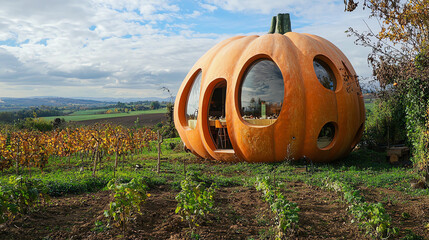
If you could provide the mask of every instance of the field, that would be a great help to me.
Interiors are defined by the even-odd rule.
[[[370,110],[368,111],[373,111],[375,106],[375,101],[371,101],[371,99],[369,99],[365,101],[365,107],[367,111]]]
[[[317,164],[312,167],[302,162],[287,162],[272,164],[224,163],[200,159],[182,150],[180,139],[166,139],[162,145],[160,173],[156,173],[157,163],[156,141],[150,142],[148,147],[125,158],[120,158],[116,178],[125,183],[133,179],[144,179],[149,196],[141,205],[141,214],[134,214],[124,231],[114,225],[103,214],[103,210],[108,210],[110,202],[114,200],[112,193],[106,186],[107,182],[113,178],[114,156],[106,155],[101,162],[96,173],[96,177],[92,177],[92,163],[77,156],[49,159],[49,163],[43,171],[33,168],[31,172],[22,168],[20,175],[41,180],[51,198],[49,203],[44,203],[23,214],[18,215],[12,220],[0,225],[0,239],[183,239],[274,239],[278,232],[278,216],[272,210],[263,193],[255,188],[255,183],[268,176],[268,183],[278,186],[277,193],[281,194],[291,203],[296,203],[299,209],[297,223],[292,227],[287,229],[283,238],[300,239],[372,239],[371,234],[376,237],[376,230],[367,227],[364,220],[359,220],[349,200],[359,196],[363,197],[361,206],[373,206],[377,203],[381,203],[384,214],[373,214],[383,216],[379,220],[389,224],[389,228],[396,228],[399,233],[385,235],[391,239],[429,239],[429,191],[425,189],[413,189],[410,183],[419,177],[412,168],[393,166],[386,162],[385,154],[363,149],[359,149],[343,160],[330,164]],[[199,219],[199,225],[192,228],[175,211],[178,201],[176,197],[181,190],[181,181],[185,179],[185,174],[194,181],[208,186],[214,183],[218,186],[213,195],[214,204],[212,209]],[[339,183],[349,185],[353,190],[353,195],[347,195],[347,191],[333,191],[330,184]],[[11,168],[2,172],[0,181],[6,182],[9,177],[14,175],[15,170]],[[140,164],[141,168],[136,169],[136,164]]]
[[[106,111],[110,109],[106,109],[100,110],[101,109],[94,110],[90,110],[78,111],[66,116],[60,116],[44,117],[42,118],[48,121],[51,121],[57,118],[63,118],[67,121],[82,121],[99,119],[112,118],[125,117],[142,115],[146,114],[165,113],[166,113],[166,108],[161,108],[163,109],[149,110],[135,111],[131,111],[127,113],[115,113],[105,114],[105,110]]]

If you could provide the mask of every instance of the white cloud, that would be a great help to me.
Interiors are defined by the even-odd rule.
[[[191,31],[182,36],[179,31],[172,35],[179,25],[168,19],[181,18],[194,18],[202,14],[198,11],[193,11],[186,16],[180,16],[178,6],[167,1],[103,1],[99,0],[74,2],[46,1],[35,4],[30,0],[26,2],[22,1],[9,2],[0,8],[0,31],[7,34],[0,35],[0,40],[18,43],[29,41],[18,46],[0,45],[0,82],[12,87],[3,86],[0,90],[0,96],[28,95],[28,89],[19,92],[17,86],[32,86],[35,92],[29,95],[36,95],[38,90],[42,94],[44,86],[47,93],[55,89],[54,93],[66,96],[85,96],[86,92],[75,88],[79,85],[93,90],[91,96],[107,94],[117,96],[121,94],[141,96],[150,93],[151,95],[162,94],[162,91],[158,91],[162,84],[177,89],[189,69],[200,56],[219,40],[211,38],[194,37],[195,33]],[[172,22],[171,30],[163,29],[156,25],[160,22]],[[61,88],[67,85],[67,91]],[[182,25],[183,30],[187,27]]]
[[[245,1],[237,0],[207,0],[204,2],[226,10],[236,12],[250,12],[268,14],[276,14],[280,12],[288,12],[293,13],[298,15],[313,16],[313,13],[316,12],[323,14],[330,11],[334,7],[339,5],[344,6],[342,1],[330,0],[287,0],[289,1],[281,0],[272,0],[268,1],[264,0],[249,0]]]
[[[210,4],[200,3],[199,4],[200,6],[205,9],[209,11],[210,12],[212,12],[216,10],[217,9],[219,9],[215,6]]]
[[[206,20],[216,17],[217,9],[223,9],[235,13],[240,12],[262,14],[271,14],[258,17],[265,18],[268,26],[271,16],[279,12],[291,12],[293,19],[292,26],[294,31],[312,33],[326,38],[341,48],[352,62],[359,75],[370,73],[366,63],[367,50],[355,46],[352,38],[347,38],[343,31],[349,26],[363,27],[362,19],[367,15],[361,12],[351,13],[343,13],[342,1],[268,1],[250,0],[245,2],[236,0],[229,1],[213,0],[201,1],[190,9],[182,9],[188,5],[168,0],[131,0],[127,1],[105,0],[84,0],[68,1],[46,0],[22,0],[18,1],[3,1],[0,10],[0,96],[16,97],[42,95],[75,96],[90,96],[94,97],[111,96],[119,97],[136,96],[164,96],[165,92],[160,90],[160,86],[166,86],[176,92],[187,72],[201,55],[221,40],[240,33],[218,34],[215,29],[205,28],[199,19],[210,13]],[[246,21],[233,23],[247,25]],[[243,33],[248,36],[254,33]],[[198,27],[205,31],[199,32]]]

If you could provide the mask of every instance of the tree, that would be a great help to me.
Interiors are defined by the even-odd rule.
[[[167,91],[170,97],[170,102],[168,102],[166,106],[167,110],[166,116],[167,120],[167,125],[163,128],[165,128],[163,132],[163,137],[173,138],[177,136],[178,135],[174,125],[174,106],[173,101],[174,103],[174,98],[170,90],[166,87],[165,87],[160,88],[164,91]]]
[[[403,106],[408,141],[413,151],[413,159],[419,168],[429,171],[428,149],[429,143],[429,98],[429,0],[363,0],[363,9],[370,9],[370,17],[377,18],[380,24],[381,29],[377,34],[370,29],[366,32],[361,33],[351,28],[348,31],[350,35],[357,37],[356,43],[371,48],[372,52],[368,55],[368,60],[372,67],[375,79],[381,86],[380,96],[382,101],[392,101]],[[353,0],[345,0],[346,11],[354,11],[359,4]]]
[[[160,108],[160,104],[159,101],[152,101],[150,105],[150,109],[153,109],[151,110],[155,109],[159,109]]]

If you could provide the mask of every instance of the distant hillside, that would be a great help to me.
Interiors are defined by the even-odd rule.
[[[114,103],[120,102],[124,103],[144,101],[153,101],[166,102],[170,102],[171,99],[169,97],[165,98],[153,97],[135,98],[109,98],[107,97],[103,98],[99,98],[93,97],[95,98],[89,97],[81,97],[83,98],[78,98],[80,99],[93,100],[107,102],[116,102]],[[174,102],[174,99],[173,100]]]
[[[23,108],[43,106],[57,107],[66,106],[91,106],[91,107],[108,105],[114,102],[106,102],[93,100],[75,99],[71,98],[49,97],[34,97],[32,98],[0,98],[0,110],[4,111],[7,110],[18,110]]]
[[[0,111],[15,111],[20,110],[25,108],[45,106],[52,107],[82,106],[90,108],[97,107],[103,107],[109,105],[115,104],[119,102],[123,103],[152,101],[166,102],[170,102],[172,98],[159,98],[155,97],[135,98],[94,98],[89,97],[77,98],[70,98],[54,97],[48,96],[50,97],[39,97],[17,98],[12,98],[8,97],[0,98]]]

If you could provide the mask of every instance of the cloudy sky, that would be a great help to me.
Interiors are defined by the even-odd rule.
[[[368,67],[366,59],[369,50],[354,45],[354,38],[348,38],[345,31],[350,26],[362,31],[367,29],[364,20],[371,26],[375,25],[368,17],[368,11],[344,12],[343,0],[186,0],[58,0],[0,0],[0,97],[58,96],[63,97],[169,97],[160,89],[163,85],[176,93],[187,72],[198,59],[209,49],[221,40],[238,35],[264,34],[268,31],[272,16],[284,12],[291,12],[292,30],[296,32],[305,32],[315,34],[330,40],[342,50],[353,64],[358,74],[365,77],[370,76],[371,71]]]

